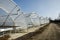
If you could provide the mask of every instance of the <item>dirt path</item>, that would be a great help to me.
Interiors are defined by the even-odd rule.
[[[59,36],[60,38],[60,31],[59,33],[60,29],[58,25],[57,27],[57,24],[50,23],[52,24],[48,25],[50,26],[46,28],[48,29],[45,29],[42,33],[35,36],[33,36],[31,40],[60,40]]]
[[[41,33],[35,35],[30,38],[26,39],[29,40],[60,40],[60,28],[57,24],[51,23],[52,24],[48,24],[50,25]],[[19,40],[21,40],[20,38]]]

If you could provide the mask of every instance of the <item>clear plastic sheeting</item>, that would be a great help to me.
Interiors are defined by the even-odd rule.
[[[6,22],[5,21],[6,17],[0,17],[0,26],[3,25],[4,21],[5,23],[4,26],[14,26],[14,24],[13,20],[9,17]]]
[[[8,16],[7,15],[6,11],[1,8],[0,9],[0,17],[4,16]]]
[[[15,24],[11,17],[9,17],[5,23],[5,27],[6,25],[9,26],[14,26]]]
[[[59,13],[57,18],[56,19],[56,20],[60,20],[60,13]]]
[[[28,27],[32,27],[33,26],[30,16],[32,14],[27,13],[29,14],[25,14],[26,22]]]
[[[20,29],[28,29],[28,27],[36,26],[40,26],[40,24],[42,24],[49,23],[49,19],[48,18],[40,17],[39,17],[37,13],[33,12],[31,13],[25,14],[22,12],[21,11],[19,7],[20,6],[15,5],[17,4],[12,1],[14,0],[0,0],[0,26],[4,24],[5,27],[6,26],[16,26],[11,28],[14,28],[12,29],[8,28],[6,30],[5,28],[0,30],[4,31],[5,30],[5,31],[10,30],[15,30],[13,31]],[[5,22],[6,23],[4,23],[4,22]]]
[[[12,14],[16,13],[19,8],[13,1],[14,0],[0,0],[0,8],[4,9],[7,13],[10,13],[11,11],[11,15]]]
[[[31,20],[34,26],[40,25],[40,23],[39,18],[37,14],[32,12],[30,15]]]
[[[44,24],[45,22],[45,18],[44,17],[40,17],[40,24]]]
[[[43,23],[49,23],[49,19],[47,17],[43,19],[45,19],[45,22]]]
[[[0,8],[2,8],[4,11],[6,11],[8,15],[7,14],[5,18],[4,17],[1,17],[1,21],[4,18],[4,22],[6,20],[5,24],[4,25],[10,25],[11,24],[14,25],[10,22],[12,18],[14,22],[13,23],[15,24],[15,26],[19,26],[19,28],[26,28],[27,27],[26,20],[25,20],[25,17],[24,14],[22,14],[22,12],[20,10],[19,6],[17,6],[17,4],[14,3],[13,0],[0,0]],[[2,24],[3,24],[3,21]],[[13,14],[11,15],[11,14]],[[8,16],[8,15],[10,15]],[[12,15],[14,15],[12,16]],[[11,17],[11,19],[10,18]]]
[[[17,4],[12,0],[0,0],[0,8],[4,10],[6,12],[7,12],[6,18],[3,20],[8,20],[10,16],[11,17],[13,21],[17,15],[21,13],[19,13],[20,9],[18,5],[17,7]],[[8,15],[9,15],[9,16],[8,17]],[[9,23],[10,25],[10,22]],[[8,23],[7,22],[7,24],[8,24]]]
[[[39,17],[40,21],[40,25],[41,24],[49,23],[49,19],[46,17],[47,18],[41,17]]]
[[[7,15],[7,14],[4,10],[0,8],[0,26],[3,25],[4,21],[5,22]],[[11,17],[9,17],[4,25],[7,26],[13,26],[14,24],[14,23]]]
[[[26,19],[24,15],[25,14],[20,14],[20,16],[18,16],[14,22],[15,22],[15,26],[19,26],[19,28],[26,29],[27,27]]]
[[[13,30],[13,28],[3,28],[5,29],[0,29],[0,33],[1,32],[9,30]]]

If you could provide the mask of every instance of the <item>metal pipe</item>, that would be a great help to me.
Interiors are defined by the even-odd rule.
[[[4,26],[11,13],[12,11],[13,13],[13,10],[18,6],[16,5],[7,16],[4,22],[3,22],[2,26]]]

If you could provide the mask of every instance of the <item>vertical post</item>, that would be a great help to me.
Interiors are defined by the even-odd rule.
[[[41,17],[39,18],[40,24],[41,26]]]
[[[11,30],[10,29],[9,34],[11,34]]]
[[[3,30],[3,34],[4,36],[4,32]]]

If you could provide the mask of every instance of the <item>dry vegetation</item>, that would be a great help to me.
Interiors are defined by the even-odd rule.
[[[8,40],[10,37],[10,35],[5,35],[1,37],[0,36],[0,40]]]

